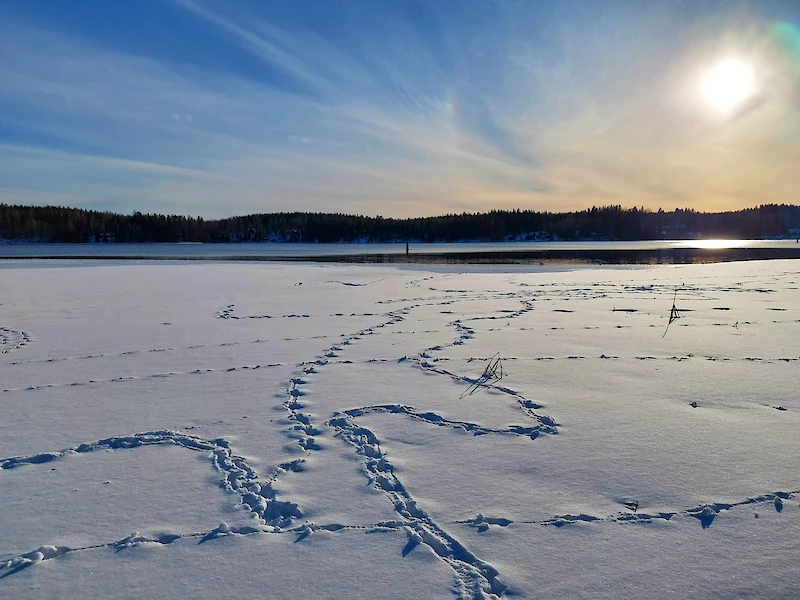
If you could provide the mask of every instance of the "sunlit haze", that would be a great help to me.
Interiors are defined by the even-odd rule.
[[[800,2],[789,0],[710,2],[615,0],[591,3],[575,0],[467,0],[368,2],[305,0],[278,2],[191,0],[79,0],[51,3],[11,0],[0,4],[0,203],[53,204],[120,211],[163,212],[217,217],[257,212],[316,211],[392,216],[418,216],[497,209],[572,210],[604,205],[727,210],[772,203],[797,203],[800,181]]]
[[[718,64],[706,74],[703,83],[703,91],[708,101],[714,108],[726,113],[736,108],[754,94],[754,78],[753,67],[743,62],[731,59]]]

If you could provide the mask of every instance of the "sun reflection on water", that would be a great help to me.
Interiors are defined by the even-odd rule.
[[[706,249],[717,249],[740,248],[753,246],[753,240],[727,239],[708,239],[704,240],[688,240],[680,245],[683,247]]]

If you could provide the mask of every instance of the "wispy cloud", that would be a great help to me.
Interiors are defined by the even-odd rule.
[[[230,68],[172,59],[168,54],[140,53],[26,17],[0,14],[0,179],[0,202],[39,202],[51,198],[119,210],[153,210],[210,215],[302,209],[404,215],[510,207],[557,210],[611,203],[644,205],[743,206],[766,201],[790,201],[798,180],[791,167],[800,157],[796,138],[782,132],[799,130],[797,110],[787,98],[798,76],[777,61],[762,24],[753,23],[741,43],[781,75],[752,109],[727,122],[706,114],[687,90],[715,38],[703,30],[681,29],[663,5],[606,18],[607,35],[586,35],[592,15],[581,9],[564,22],[559,3],[537,13],[529,3],[475,3],[454,14],[437,5],[420,17],[395,6],[387,16],[374,7],[353,15],[343,4],[339,30],[306,23],[298,12],[279,18],[252,4],[170,0],[194,35],[213,47],[237,49],[228,59]],[[683,38],[658,38],[659,30],[671,28]],[[625,38],[625,27],[640,28]]]

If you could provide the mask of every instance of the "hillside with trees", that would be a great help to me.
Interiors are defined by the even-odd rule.
[[[125,243],[184,242],[379,242],[421,241],[426,242],[532,240],[645,240],[699,238],[734,238],[795,237],[800,229],[800,205],[766,205],[739,211],[705,213],[687,209],[677,209],[669,212],[617,206],[595,207],[587,210],[561,213],[521,210],[455,214],[433,217],[401,219],[328,213],[266,213],[212,220],[199,217],[139,213],[123,214],[54,206],[37,207],[0,204],[0,239],[6,241],[87,243],[92,242]]]

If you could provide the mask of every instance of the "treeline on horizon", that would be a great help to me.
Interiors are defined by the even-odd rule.
[[[396,242],[412,241],[433,242],[529,240],[649,240],[690,238],[694,237],[755,239],[767,237],[795,237],[800,226],[800,205],[766,205],[744,210],[713,213],[698,212],[691,209],[676,209],[669,212],[617,206],[595,207],[587,210],[561,213],[524,210],[495,210],[485,213],[449,214],[445,216],[403,219],[309,212],[256,214],[213,220],[187,216],[133,213],[123,214],[54,206],[41,207],[0,204],[0,240],[15,241],[85,243],[89,242],[142,243],[197,242]]]

